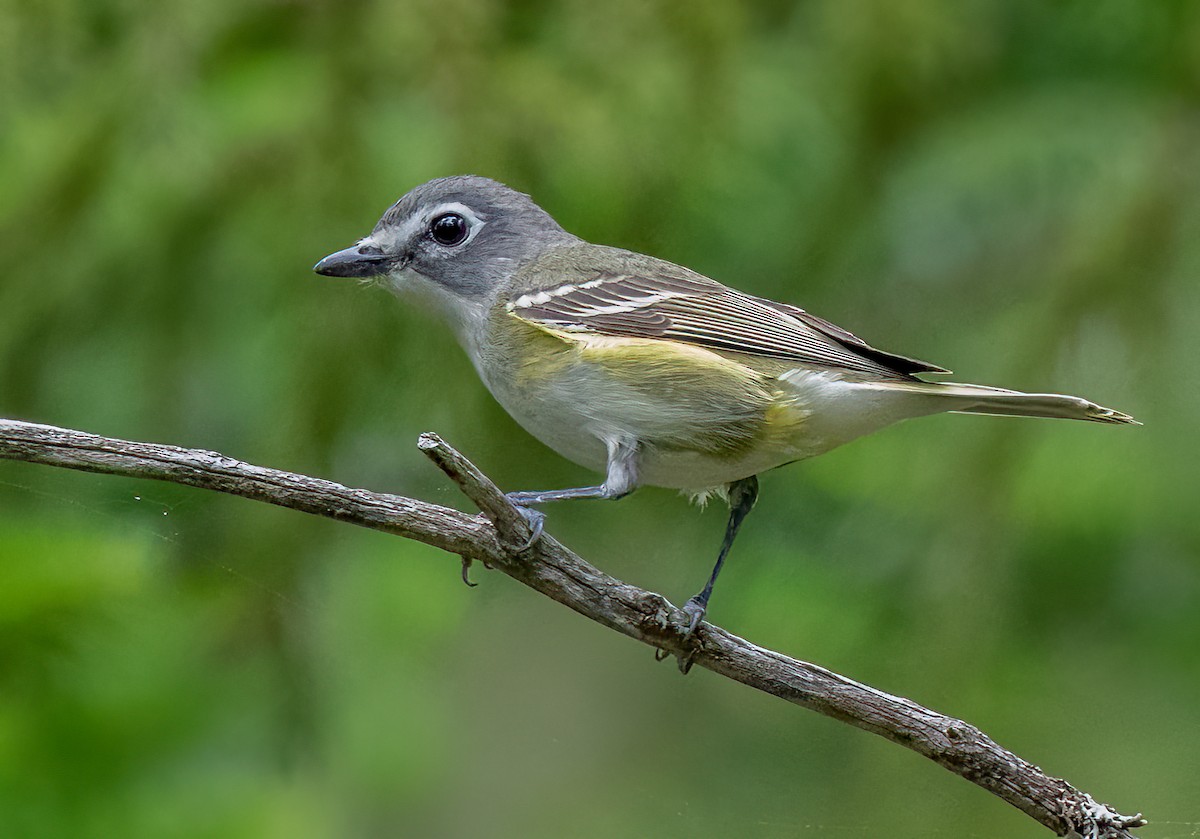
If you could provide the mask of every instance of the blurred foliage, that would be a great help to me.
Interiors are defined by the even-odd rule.
[[[1145,837],[1189,836],[1199,820],[1200,472],[1193,426],[1200,409],[1200,5],[1189,0],[704,2],[423,0],[0,1],[0,414],[120,436],[211,448],[256,462],[454,505],[465,503],[412,446],[418,432],[436,428],[510,489],[574,485],[591,477],[534,442],[494,405],[445,330],[379,293],[312,276],[311,263],[362,235],[397,195],[435,175],[484,173],[527,191],[579,235],[667,257],[754,292],[801,304],[888,348],[952,366],[962,380],[1077,393],[1138,415],[1144,429],[948,416],[902,425],[812,462],[772,473],[717,592],[711,616],[731,630],[976,722],[1006,745],[1118,806],[1164,821]],[[463,589],[454,558],[398,539],[185,488],[0,462],[0,836],[306,837],[351,836],[525,837],[1046,836],[1022,815],[903,749],[698,671],[684,679],[640,648],[491,573]],[[646,490],[620,503],[553,507],[550,529],[604,569],[682,601],[704,580],[724,521],[663,490]]]

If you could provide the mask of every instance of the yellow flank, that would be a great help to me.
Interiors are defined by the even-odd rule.
[[[801,438],[805,423],[811,413],[798,403],[793,394],[781,389],[776,389],[774,393],[775,397],[768,407],[760,434],[759,442],[769,448],[784,448]]]
[[[800,432],[806,414],[780,385],[775,369],[760,370],[738,355],[726,355],[709,349],[673,341],[619,337],[559,330],[511,316],[518,324],[532,332],[509,346],[522,348],[514,364],[519,389],[534,398],[548,388],[560,393],[571,389],[572,381],[589,380],[589,392],[597,397],[589,407],[596,415],[607,414],[605,399],[613,401],[613,414],[634,418],[633,431],[644,444],[661,450],[693,451],[724,458],[737,458],[760,446],[785,448]]]
[[[560,333],[552,331],[511,315],[505,315],[517,324],[512,333],[506,333],[501,337],[513,339],[502,344],[507,350],[506,357],[515,361],[514,382],[518,390],[526,390],[539,387],[563,374],[578,361],[577,347]]]

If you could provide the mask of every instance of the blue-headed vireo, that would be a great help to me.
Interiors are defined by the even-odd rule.
[[[589,243],[567,232],[526,195],[481,176],[457,176],[429,181],[404,195],[357,244],[320,260],[314,270],[328,276],[371,279],[436,311],[449,323],[493,397],[528,431],[562,456],[607,475],[597,487],[509,493],[539,534],[543,515],[531,506],[562,499],[623,497],[644,484],[684,490],[696,496],[718,495],[729,501],[730,513],[723,543],[706,586],[685,605],[692,633],[705,614],[713,585],[742,522],[756,501],[759,472],[820,454],[903,419],[947,411],[1131,423],[1132,417],[1074,396],[1020,392],[977,385],[925,382],[916,376],[949,372],[935,365],[875,349],[853,334],[802,309],[740,292],[678,265],[638,253]]]

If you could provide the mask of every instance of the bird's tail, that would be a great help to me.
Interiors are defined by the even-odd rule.
[[[1082,398],[1068,395],[1024,392],[971,384],[919,382],[907,383],[889,383],[884,387],[909,391],[929,398],[927,405],[931,412],[947,411],[965,413],[1073,419],[1115,424],[1140,424],[1129,415],[1094,403]]]

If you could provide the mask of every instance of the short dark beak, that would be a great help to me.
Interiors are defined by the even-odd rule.
[[[370,278],[385,273],[395,261],[394,257],[383,254],[376,248],[369,246],[353,246],[327,256],[316,264],[313,270],[319,274],[332,277],[355,278]]]

